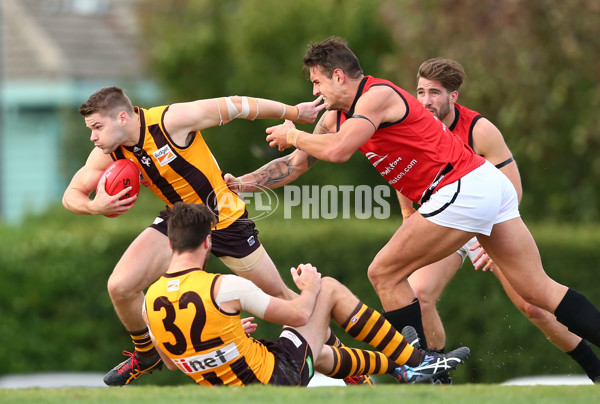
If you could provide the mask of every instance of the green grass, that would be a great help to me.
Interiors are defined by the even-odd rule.
[[[61,404],[67,402],[90,403],[189,403],[232,404],[236,403],[251,404],[297,404],[342,403],[346,404],[435,403],[495,404],[500,403],[521,404],[542,403],[547,404],[564,403],[575,404],[579,403],[586,404],[598,402],[600,394],[597,386],[506,386],[487,384],[474,384],[448,386],[400,385],[387,385],[370,388],[359,386],[341,387],[293,388],[266,386],[204,388],[193,385],[175,387],[135,386],[123,388],[77,388],[0,390],[0,403],[54,403]]]

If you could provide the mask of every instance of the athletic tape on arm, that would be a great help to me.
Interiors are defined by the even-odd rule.
[[[251,97],[241,96],[241,111],[239,111],[230,96],[225,98],[228,112],[231,120],[238,118],[253,120],[258,116],[258,103],[256,99]]]
[[[247,311],[261,318],[263,318],[270,301],[271,297],[250,281],[235,275],[222,275],[222,279],[220,288],[215,299],[217,304],[233,300],[240,300],[241,305],[243,310]]]
[[[276,101],[274,101],[244,96],[238,97],[241,104],[241,112],[238,108],[233,98],[238,96],[231,96],[227,97],[222,97],[217,100],[217,104],[220,121],[220,125],[225,124],[236,118],[252,120],[259,118],[276,118],[278,116],[273,114],[273,104],[280,104]],[[299,119],[300,111],[297,106],[289,107],[281,103],[283,111],[280,118],[296,121]],[[262,101],[265,115],[261,117],[259,105]]]
[[[222,97],[217,100],[217,104],[220,121],[219,125],[221,126],[231,121],[236,118],[240,118],[252,120],[256,119],[259,114],[258,102],[255,98],[243,96],[244,97],[239,97],[241,101],[241,112],[236,106],[231,96],[227,97]]]

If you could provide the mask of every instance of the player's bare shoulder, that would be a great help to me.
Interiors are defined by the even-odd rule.
[[[503,136],[499,129],[490,121],[483,117],[478,119],[473,128],[472,134],[474,151],[478,154],[493,162],[496,156],[503,155],[510,153],[506,144]]]
[[[502,137],[502,133],[500,131],[491,121],[484,117],[480,117],[482,118],[478,119],[473,128],[473,134],[478,136],[485,137],[499,136]]]
[[[329,110],[324,112],[317,123],[313,131],[313,134],[318,134],[335,133],[337,130],[336,126],[337,122],[337,111],[333,110]]]
[[[391,122],[396,122],[405,117],[407,110],[406,104],[403,98],[391,87],[383,85],[384,86],[374,86],[362,95],[357,102],[354,114],[367,117],[371,120],[376,128],[382,123]]]
[[[192,119],[192,113],[190,103],[176,103],[170,105],[164,114],[163,121],[164,130],[168,133],[169,137],[179,146],[186,146],[190,133],[194,132],[191,128],[190,120]]]
[[[173,141],[179,146],[187,146],[191,134],[203,129],[219,125],[217,100],[211,99],[205,100],[198,100],[190,102],[171,104],[165,113],[164,118],[164,127]]]

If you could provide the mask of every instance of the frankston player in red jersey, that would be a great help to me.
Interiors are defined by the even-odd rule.
[[[526,302],[512,287],[500,270],[477,244],[475,236],[459,250],[440,260],[417,270],[408,279],[420,302],[423,318],[423,325],[429,349],[433,349],[443,352],[446,339],[444,328],[435,304],[444,289],[468,255],[476,269],[491,269],[501,283],[510,299],[522,313],[540,329],[551,342],[574,359],[583,369],[592,381],[600,382],[600,360],[585,340],[572,333],[549,312]],[[441,58],[433,58],[422,63],[418,70],[417,79],[417,100],[446,125],[451,132],[459,137],[473,149],[475,153],[487,159],[510,179],[520,200],[522,195],[522,189],[519,171],[499,129],[480,114],[457,103],[460,88],[466,76],[463,68],[457,61]],[[398,193],[403,216],[405,220],[415,212],[412,201]],[[445,376],[442,380],[450,381]]]
[[[304,60],[304,67],[313,85],[313,94],[323,96],[326,110],[313,134],[297,130],[290,121],[268,129],[267,142],[280,150],[295,147],[296,151],[240,178],[225,176],[229,183],[251,189],[253,183],[271,186],[284,185],[308,169],[314,159],[337,163],[346,161],[358,150],[364,154],[390,185],[410,200],[421,205],[402,225],[375,257],[366,273],[382,303],[385,316],[397,330],[408,324],[416,328],[423,344],[427,344],[423,331],[420,305],[407,279],[415,270],[451,255],[475,235],[486,252],[501,269],[508,283],[526,302],[550,312],[573,333],[600,347],[600,312],[584,295],[553,280],[545,273],[536,243],[519,215],[517,192],[508,178],[451,132],[410,94],[389,81],[364,75],[358,59],[341,38],[330,38],[322,42],[310,45]],[[265,169],[282,174],[272,180]]]

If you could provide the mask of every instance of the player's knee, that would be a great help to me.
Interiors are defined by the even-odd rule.
[[[330,295],[334,295],[337,293],[339,293],[344,286],[338,281],[335,279],[331,277],[323,277],[321,280],[321,292],[319,293],[325,293]]]
[[[126,299],[130,296],[135,292],[129,283],[125,281],[122,277],[111,275],[108,280],[107,285],[107,289],[112,301],[118,300],[122,300]]]
[[[342,284],[334,278],[326,276],[321,279],[322,288],[323,287],[333,289],[338,288]]]
[[[407,279],[408,275],[403,268],[382,264],[375,260],[369,265],[367,273],[368,278],[375,289],[384,289],[387,287],[393,287],[402,281]]]
[[[367,276],[373,287],[377,288],[376,285],[381,282],[382,274],[381,270],[380,269],[375,263],[371,263],[368,268],[367,272]]]
[[[436,306],[437,297],[432,293],[432,291],[425,288],[422,288],[417,285],[410,284],[416,296],[419,300],[420,305],[422,310],[426,310],[427,308],[431,308]]]
[[[118,299],[122,294],[123,290],[123,286],[119,279],[113,276],[111,276],[108,280],[107,285],[107,289],[110,296],[112,300]]]
[[[369,265],[367,273],[368,278],[375,290],[378,291],[384,289],[387,285],[391,285],[396,283],[396,277],[394,273],[390,271],[385,267],[380,265],[375,261]]]
[[[520,311],[531,321],[536,323],[542,321],[546,320],[550,316],[550,313],[543,309],[539,307],[526,302],[522,302],[522,307],[519,307]]]

